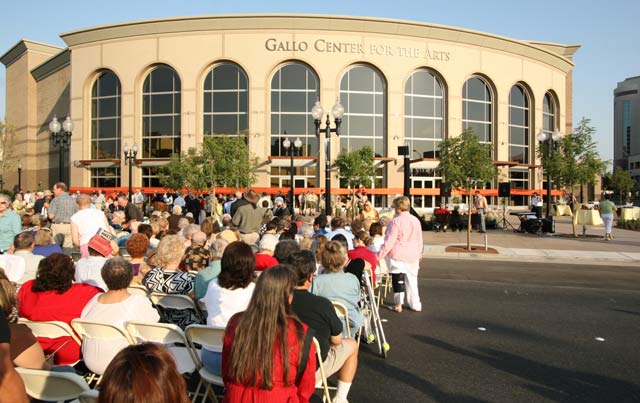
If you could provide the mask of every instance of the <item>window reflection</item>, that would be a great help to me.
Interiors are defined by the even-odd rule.
[[[248,81],[244,70],[232,63],[222,63],[212,68],[207,74],[204,85],[204,106],[203,125],[204,133],[220,135],[224,134],[235,135],[248,129]]]
[[[119,159],[121,131],[121,88],[119,79],[112,71],[103,71],[99,75],[92,87],[91,110],[91,159]],[[119,175],[106,177],[106,171],[93,168],[91,172],[91,183],[105,184],[100,186],[119,186]],[[110,172],[118,172],[116,168],[112,168]]]
[[[160,65],[153,69],[145,78],[143,96],[143,109],[142,158],[169,158],[175,153],[180,153],[180,115],[181,111],[180,98],[180,80],[177,74],[170,66]]]

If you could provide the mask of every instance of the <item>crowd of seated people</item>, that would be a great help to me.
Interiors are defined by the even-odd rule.
[[[225,205],[219,217],[199,217],[199,224],[178,204],[165,211],[152,211],[148,218],[141,218],[136,206],[121,195],[103,198],[104,203],[97,203],[94,197],[79,195],[76,200],[79,216],[71,230],[74,245],[80,249],[75,261],[69,255],[46,250],[55,244],[46,228],[37,232],[45,256],[39,256],[36,271],[18,288],[16,302],[9,302],[6,315],[11,321],[19,316],[35,321],[61,321],[69,324],[77,318],[123,327],[128,320],[172,323],[183,329],[194,323],[227,328],[222,351],[202,350],[200,359],[208,370],[223,377],[230,402],[248,390],[255,395],[276,398],[296,395],[300,401],[307,401],[319,379],[313,346],[305,345],[310,364],[298,369],[307,328],[313,329],[320,343],[322,360],[328,376],[338,373],[337,402],[345,402],[356,372],[358,347],[355,339],[364,320],[360,312],[362,276],[367,266],[375,277],[383,264],[376,255],[383,242],[386,221],[372,212],[370,204],[364,203],[364,215],[348,223],[344,217],[304,216],[275,214],[286,203],[254,203],[255,192],[248,191],[233,202],[246,201],[234,209],[236,213],[262,217],[260,228],[245,226],[231,215],[233,204]],[[134,360],[146,349],[85,337],[81,348],[67,337],[54,339],[40,337],[37,344],[42,354],[52,354],[52,361],[28,365],[49,369],[51,364],[72,365],[81,360],[91,372],[104,375],[100,390],[100,401],[118,401],[121,392],[138,395],[133,379],[118,392],[111,384],[122,382],[123,360]],[[175,309],[153,306],[148,296],[129,293],[129,286],[143,286],[149,293],[176,294],[192,299],[194,309]],[[104,230],[116,236],[107,251],[92,247],[93,231]],[[330,301],[342,302],[349,310],[349,323],[343,323],[337,316]],[[16,235],[16,251],[28,243],[35,253],[34,243],[24,232]],[[165,350],[159,349],[148,352],[162,357]],[[25,334],[25,328],[17,328],[16,334]],[[104,211],[95,209],[95,205],[104,205]],[[172,371],[168,367],[161,370],[166,374]],[[286,344],[279,338],[286,334]],[[35,339],[24,336],[24,342]],[[10,315],[15,307],[19,313]]]

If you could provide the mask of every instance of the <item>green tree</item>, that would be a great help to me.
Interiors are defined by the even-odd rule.
[[[498,170],[493,163],[491,156],[491,146],[487,144],[481,144],[471,128],[469,128],[458,136],[447,139],[440,144],[440,163],[436,171],[442,175],[444,179],[455,187],[465,189],[466,192],[470,199],[472,188],[480,184],[490,182],[496,178],[498,174]],[[468,214],[467,245],[467,250],[471,250],[471,214]]]
[[[603,172],[606,167],[606,162],[601,159],[597,150],[597,144],[592,140],[596,129],[590,125],[590,119],[583,117],[575,128],[572,134],[564,136],[553,144],[553,150],[549,143],[542,143],[538,149],[538,154],[541,159],[545,172],[551,176],[552,188],[573,190],[574,186],[586,184],[594,184],[599,174]],[[577,236],[574,222],[573,227],[573,233]],[[583,202],[581,194],[581,202]]]
[[[343,149],[338,156],[332,166],[338,170],[338,177],[343,180],[347,187],[351,189],[352,193],[351,198],[350,214],[352,219],[355,218],[356,210],[354,194],[356,189],[361,185],[367,188],[371,186],[376,173],[374,162],[374,154],[372,148],[364,145],[361,149],[350,151]]]
[[[610,185],[611,189],[619,194],[621,204],[627,201],[625,196],[633,187],[635,182],[630,173],[626,170],[621,167],[615,167],[613,172],[610,176]]]

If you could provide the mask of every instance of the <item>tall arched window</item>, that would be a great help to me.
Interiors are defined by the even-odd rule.
[[[218,65],[210,69],[205,79],[203,92],[204,96],[204,103],[203,130],[204,134],[235,134],[248,130],[248,81],[245,72],[235,64],[226,62]]]
[[[114,160],[120,158],[121,120],[121,86],[118,78],[112,71],[106,70],[101,72],[92,87],[91,100],[91,159],[98,160]],[[110,167],[108,168],[91,168],[91,186],[96,187],[113,187],[120,186],[120,167]]]
[[[462,94],[463,102],[463,114],[462,121],[464,130],[472,128],[475,135],[478,136],[480,142],[486,144],[492,144],[493,138],[493,108],[492,104],[493,100],[491,91],[489,86],[481,77],[475,76],[467,80],[464,85]]]
[[[413,158],[420,158],[425,155],[431,158],[435,158],[441,142],[444,136],[444,94],[443,87],[437,76],[427,70],[418,70],[411,75],[405,85],[405,139],[408,143]]]
[[[515,162],[522,164],[528,164],[530,160],[529,142],[530,140],[530,106],[529,95],[523,86],[516,84],[511,89],[509,99],[509,160]],[[528,167],[519,166],[509,167],[509,180],[511,184],[511,189],[529,189],[529,172]],[[512,196],[512,199],[516,205],[522,205],[527,203],[525,196]]]
[[[288,137],[292,144],[299,137],[303,145],[296,155],[303,156],[318,156],[318,140],[315,135],[315,128],[312,117],[309,113],[319,96],[319,80],[314,71],[302,63],[290,63],[281,67],[275,74],[271,82],[271,156],[286,156],[290,153],[283,146],[283,142]],[[294,175],[297,187],[316,187],[316,165],[310,166],[295,167]],[[271,174],[271,185],[275,187],[288,187],[290,183],[290,165],[285,166],[278,166],[272,165]]]
[[[143,85],[142,138],[142,158],[169,158],[173,155],[180,153],[181,119],[181,86],[180,79],[174,69],[165,65],[158,65],[146,77]],[[144,186],[159,186],[156,167],[144,167],[142,173]]]
[[[444,102],[445,98],[443,85],[438,77],[428,70],[422,69],[414,72],[406,82],[404,94],[405,106],[404,122],[405,132],[405,140],[409,147],[412,158],[437,158],[439,147],[444,137],[444,121],[445,107]],[[441,176],[437,175],[433,169],[413,169],[411,177],[411,187],[416,188],[436,188],[440,186]],[[413,195],[412,199],[413,205],[417,207],[434,207],[436,200],[436,196],[426,195]]]
[[[551,93],[547,92],[544,97],[543,102],[543,125],[542,129],[549,134],[551,134],[558,127],[556,113],[556,106],[554,98]]]
[[[375,156],[380,157],[386,156],[386,92],[386,85],[382,76],[373,68],[366,66],[356,66],[349,69],[341,79],[340,90],[340,100],[345,109],[340,136],[340,149],[356,150],[368,145],[374,152]]]

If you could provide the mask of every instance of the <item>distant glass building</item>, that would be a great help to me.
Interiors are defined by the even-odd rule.
[[[635,76],[618,83],[617,87],[614,91],[614,166],[618,166],[628,170],[636,182],[635,191],[640,190],[640,76]]]
[[[340,136],[330,136],[331,155],[335,158],[342,149],[372,148],[377,168],[371,192],[378,207],[388,205],[389,198],[402,192],[404,158],[398,155],[398,146],[409,146],[412,195],[415,207],[430,208],[437,203],[442,178],[436,174],[440,142],[471,127],[482,143],[489,144],[500,175],[487,185],[489,197],[497,195],[498,182],[510,182],[514,202],[525,205],[531,192],[544,188],[544,175],[536,152],[540,130],[572,132],[572,86],[573,56],[580,46],[519,40],[450,26],[389,19],[326,15],[289,15],[202,16],[129,22],[81,29],[60,35],[68,47],[64,48],[23,40],[0,57],[6,68],[6,117],[17,129],[22,160],[24,188],[35,189],[39,182],[48,187],[58,176],[58,149],[51,145],[48,124],[55,114],[62,119],[69,113],[75,124],[70,152],[65,155],[65,174],[73,187],[128,187],[123,146],[137,144],[140,150],[133,171],[133,187],[158,187],[157,170],[175,154],[200,145],[205,136],[247,134],[249,149],[259,163],[256,187],[263,191],[290,186],[291,163],[282,144],[286,138],[302,140],[302,148],[294,160],[296,188],[312,188],[323,192],[325,171],[324,134],[317,138],[310,111],[318,98],[327,111],[339,100],[345,110]],[[331,188],[340,188],[342,182],[334,175]]]

